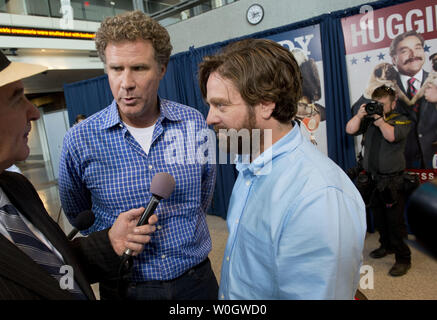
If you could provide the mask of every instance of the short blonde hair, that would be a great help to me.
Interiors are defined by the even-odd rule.
[[[155,60],[160,64],[164,66],[168,64],[172,50],[172,46],[170,42],[170,37],[166,29],[154,20],[141,11],[131,11],[112,17],[107,17],[102,23],[96,34],[95,41],[97,51],[101,60],[105,63],[105,50],[109,42],[114,42],[115,43],[125,41],[150,40],[155,51]]]

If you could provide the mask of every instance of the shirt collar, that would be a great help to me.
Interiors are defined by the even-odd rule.
[[[236,169],[243,174],[262,175],[268,174],[271,169],[273,159],[274,159],[286,153],[292,152],[296,147],[302,143],[302,138],[299,125],[294,121],[292,130],[275,143],[261,154],[251,163],[249,161],[249,155],[237,155],[236,164]]]
[[[410,78],[415,78],[416,80],[413,85],[414,85],[416,89],[421,87],[422,82],[423,78],[423,70],[422,68],[419,72],[412,77],[402,74],[400,74],[401,81],[406,91],[407,89],[408,91],[408,82]]]
[[[180,108],[176,106],[169,101],[165,99],[160,99],[158,96],[158,100],[160,104],[160,117],[166,118],[167,119],[171,121],[179,121],[183,120],[183,115],[180,111]]]
[[[160,122],[166,119],[173,121],[178,121],[182,120],[182,116],[177,110],[177,108],[174,108],[168,100],[158,98],[158,102],[160,106],[160,115],[158,119]],[[122,121],[119,114],[117,104],[114,99],[109,107],[108,116],[104,119],[103,124],[101,128],[103,129],[107,129],[114,126],[122,124]]]

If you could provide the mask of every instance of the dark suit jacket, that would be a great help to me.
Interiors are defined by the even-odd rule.
[[[63,257],[66,265],[73,267],[75,280],[85,295],[91,300],[96,299],[89,284],[101,280],[114,280],[118,275],[118,270],[120,259],[113,250],[108,237],[108,229],[94,233],[87,237],[80,237],[68,242],[64,233],[56,223],[51,218],[45,209],[36,191],[29,181],[22,175],[5,171],[0,174],[0,186],[13,204],[35,227],[39,229],[60,253]],[[74,297],[67,291],[61,289],[59,283],[5,237],[0,234],[0,299],[42,299],[70,300]]]
[[[415,112],[412,107],[408,106],[402,101],[398,99],[395,111],[405,115],[412,121],[412,127],[407,138],[405,153],[406,165],[407,169],[421,168],[426,169],[432,169],[432,159],[436,151],[436,145],[433,145],[433,142],[437,141],[437,111],[436,104],[428,102],[423,96],[417,103],[419,104],[419,113]],[[362,96],[358,101],[353,104],[352,109],[352,114],[355,115],[362,104],[370,101]],[[397,79],[397,83],[400,89],[406,93],[401,82],[400,77],[398,73]],[[428,72],[424,71],[422,82],[422,86],[428,76]],[[419,166],[415,165],[419,162]]]
[[[419,112],[415,112],[412,107],[407,106],[403,101],[398,100],[396,107],[396,111],[407,115],[413,122],[413,126],[407,139],[405,154],[406,158],[407,168],[415,168],[414,163],[421,162],[421,168],[432,169],[432,159],[436,150],[436,146],[432,143],[437,141],[437,109],[435,104],[429,102],[423,97],[418,101],[419,107]],[[428,72],[424,71],[422,83],[422,87],[429,74]],[[399,74],[397,80],[398,86],[404,91]]]

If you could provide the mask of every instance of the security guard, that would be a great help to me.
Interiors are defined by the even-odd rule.
[[[353,135],[363,134],[363,167],[371,179],[374,187],[370,202],[370,207],[374,215],[375,225],[380,234],[380,247],[369,254],[373,258],[381,258],[391,253],[395,253],[395,263],[388,273],[393,276],[401,276],[407,273],[411,266],[411,252],[403,239],[406,234],[406,228],[404,216],[405,199],[403,193],[403,174],[406,164],[404,154],[407,136],[411,127],[411,122],[406,116],[393,111],[396,104],[396,94],[393,89],[384,85],[375,89],[371,98],[380,104],[373,103],[361,105],[356,115],[350,119],[346,126],[346,133]]]

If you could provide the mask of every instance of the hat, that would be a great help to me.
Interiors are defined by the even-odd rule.
[[[0,87],[5,85],[31,76],[42,72],[47,70],[48,68],[44,66],[40,65],[32,64],[17,62],[12,62],[0,51]]]

